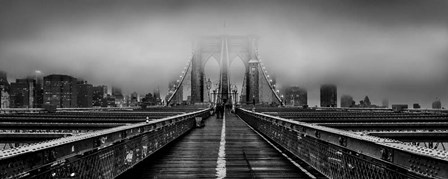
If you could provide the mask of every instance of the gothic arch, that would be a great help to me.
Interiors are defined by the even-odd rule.
[[[247,77],[245,83],[250,85],[246,85],[247,91],[247,101],[252,101],[252,98],[258,98],[258,84],[258,73],[254,75],[249,75],[249,68],[251,68],[250,62],[256,60],[255,54],[256,50],[256,38],[253,36],[208,36],[197,39],[194,44],[194,53],[192,62],[191,79],[191,97],[192,103],[197,103],[204,102],[204,96],[205,78],[204,69],[206,64],[212,57],[217,60],[220,67],[220,73],[222,77],[221,81],[222,91],[220,91],[222,99],[228,99],[229,86],[228,69],[232,62],[239,57],[245,66],[245,74]]]

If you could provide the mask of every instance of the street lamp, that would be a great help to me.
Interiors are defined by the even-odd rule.
[[[233,94],[232,92],[233,96],[234,104],[232,106],[232,111],[235,111],[235,107],[237,104],[237,90],[235,89],[232,90]]]
[[[208,93],[209,102],[211,102],[210,95],[210,91],[212,84],[211,79],[210,81],[210,77],[206,83],[206,86]]]
[[[280,99],[281,97],[281,104],[284,105],[284,95],[281,95]]]
[[[216,89],[214,89],[213,92],[213,106],[217,105],[216,104]]]
[[[238,89],[236,84],[234,87],[235,99],[234,97],[235,101],[235,105],[236,104],[238,103],[237,97]]]

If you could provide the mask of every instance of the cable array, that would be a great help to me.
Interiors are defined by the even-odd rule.
[[[167,96],[169,96],[168,100],[166,102],[167,107],[171,101],[172,101],[173,97],[177,94],[178,90],[182,85],[192,64],[192,57],[191,57],[186,64],[186,65],[183,69],[181,73],[181,75],[179,75],[179,78],[174,85],[169,87],[169,90]]]
[[[277,89],[275,84],[273,84],[273,80],[270,77],[266,68],[263,63],[261,58],[257,51],[256,56],[256,57],[259,62],[259,67],[260,67],[265,80],[266,80],[271,90],[275,96],[282,106],[284,105],[282,98],[280,96],[280,91]]]

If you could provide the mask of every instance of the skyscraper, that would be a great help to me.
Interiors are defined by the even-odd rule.
[[[382,103],[382,107],[389,108],[389,100],[385,98],[386,99],[383,99]]]
[[[286,87],[284,92],[285,102],[286,105],[298,106],[302,106],[307,105],[307,93],[306,89],[295,86],[291,87]]]
[[[112,86],[112,95],[115,99],[115,103],[117,106],[118,107],[123,107],[124,101],[124,97],[122,93],[122,90],[119,88],[115,86]]]
[[[43,75],[42,77],[43,73],[41,71],[37,70],[34,73],[34,78],[32,79],[36,80],[35,94],[35,98],[34,103],[35,101],[34,107],[38,108],[42,107],[43,101]]]
[[[365,97],[363,101],[364,107],[371,107],[372,105],[368,96],[365,96]]]
[[[112,96],[117,97],[118,96],[119,97],[123,97],[122,91],[121,88],[115,87],[117,86],[112,86]]]
[[[92,107],[93,90],[93,86],[92,85],[87,83],[87,81],[78,81],[77,84],[77,92],[78,90],[77,99],[77,106],[79,107],[83,107],[88,108]]]
[[[10,85],[7,79],[7,73],[2,71],[0,71],[0,89],[4,89],[5,91],[9,92]]]
[[[355,101],[354,101],[352,96],[348,95],[342,95],[341,98],[341,107],[353,107],[355,105]]]
[[[43,104],[43,92],[44,94],[42,83],[41,84],[37,83],[36,83],[34,95],[35,95],[34,102],[34,107],[37,108],[41,108]]]
[[[34,71],[34,79],[35,79],[37,84],[39,84],[42,88],[43,86],[43,75],[42,77],[43,73],[39,70],[35,70],[37,71]]]
[[[34,79],[17,79],[15,83],[11,83],[10,88],[10,107],[19,108],[33,108],[36,103],[35,103],[36,82]]]
[[[68,108],[77,107],[77,86],[76,88],[77,79],[73,77],[66,75],[60,75],[55,74],[49,75],[44,77],[44,104],[49,105],[54,105],[60,108]]]
[[[160,104],[161,102],[160,89],[158,88],[154,90],[153,93],[153,97],[154,97],[157,104]]]
[[[322,84],[320,91],[321,107],[337,107],[337,89],[336,85],[330,84],[324,84],[323,86]]]
[[[421,107],[418,103],[414,103],[413,106],[414,109],[420,109]]]
[[[0,108],[9,108],[10,106],[10,99],[9,97],[10,85],[7,79],[7,75],[6,72],[0,71]]]
[[[92,92],[92,100],[93,106],[100,106],[107,107],[107,100],[106,102],[107,94],[107,90],[108,92],[107,86],[103,85],[101,86],[97,86],[93,87]]]
[[[133,92],[132,94],[131,92],[130,101],[130,106],[138,106],[139,98],[139,96],[137,92]]]
[[[9,93],[4,90],[5,89],[0,89],[1,90],[0,93],[0,108],[10,108],[10,98]]]
[[[117,107],[116,101],[114,97],[111,95],[107,94],[106,98],[105,99],[105,103],[102,104],[102,107]]]
[[[441,101],[438,99],[432,103],[432,108],[435,109],[441,109]]]

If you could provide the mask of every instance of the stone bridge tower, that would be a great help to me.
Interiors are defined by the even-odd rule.
[[[258,60],[256,56],[257,44],[257,37],[253,36],[232,36],[224,35],[222,36],[207,36],[198,38],[193,45],[194,50],[191,73],[191,97],[192,103],[199,103],[204,102],[204,96],[205,78],[204,69],[205,65],[209,59],[217,59],[220,67],[220,81],[219,92],[223,101],[227,101],[230,97],[230,86],[228,69],[229,69],[231,63],[238,57],[242,60],[245,67],[245,72],[246,80],[242,83],[246,83],[246,101],[251,102],[254,100],[258,103],[259,99],[258,80],[259,82],[258,65]]]

